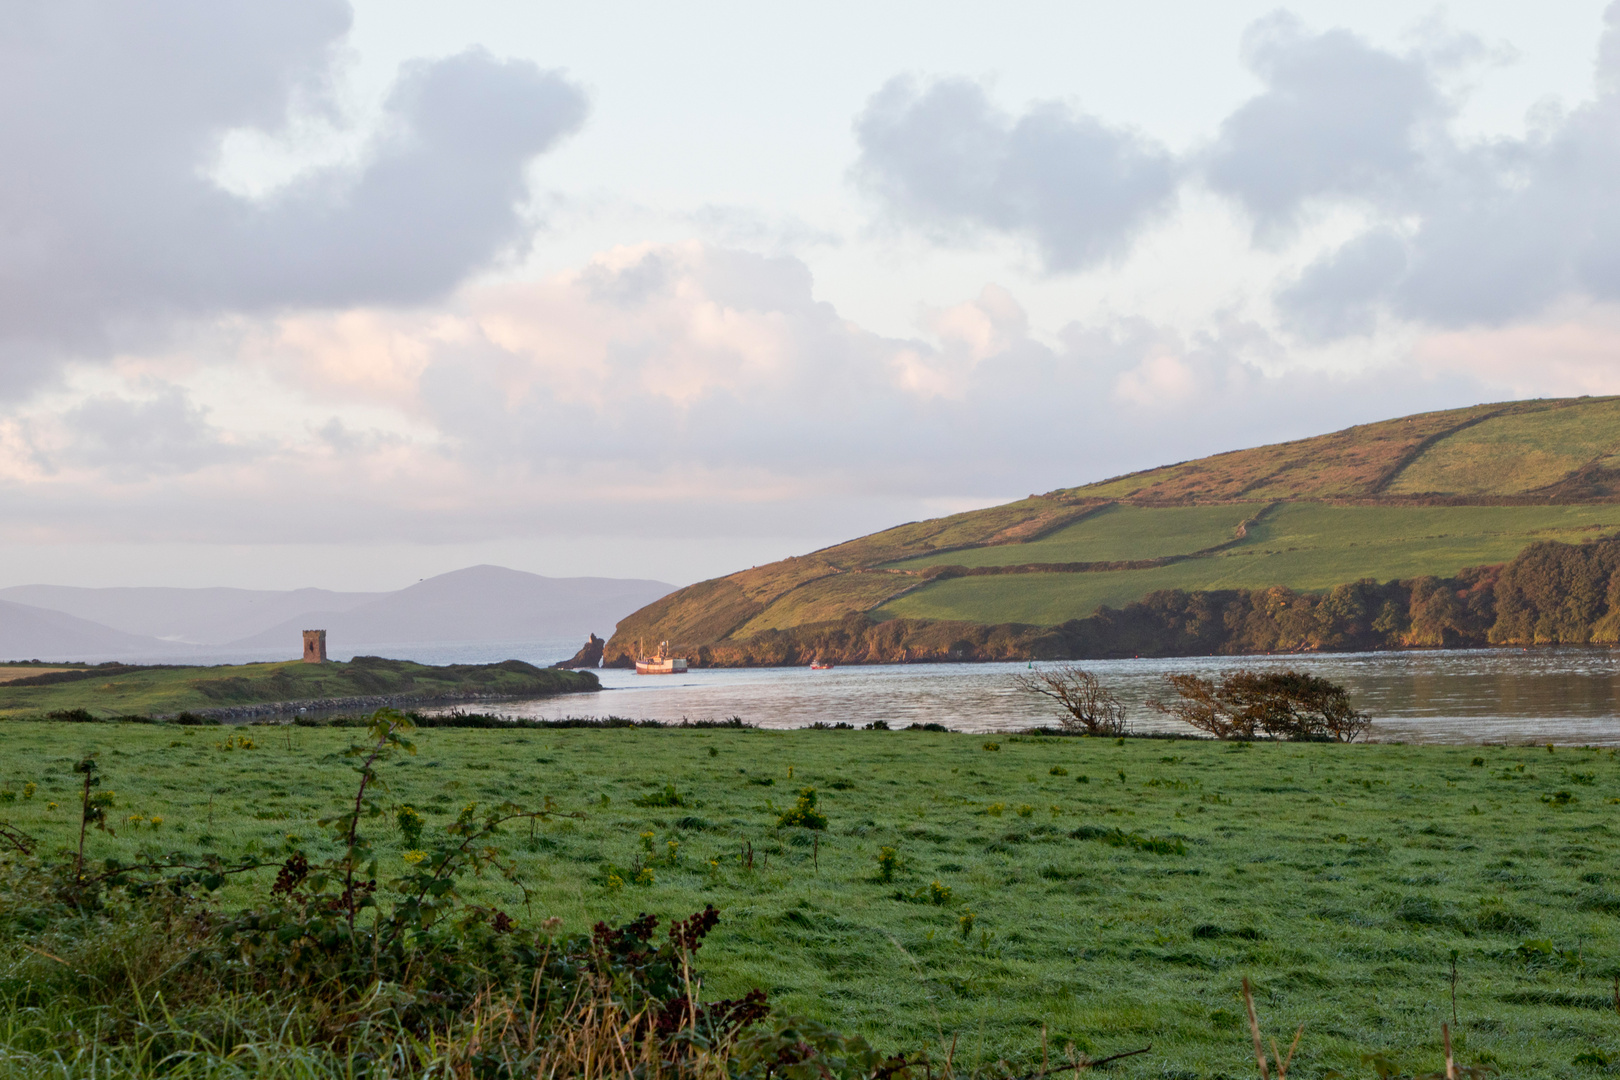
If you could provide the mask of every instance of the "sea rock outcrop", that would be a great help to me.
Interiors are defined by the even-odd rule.
[[[606,641],[591,633],[586,644],[571,659],[555,663],[552,667],[569,669],[586,668],[596,668],[600,666]]]

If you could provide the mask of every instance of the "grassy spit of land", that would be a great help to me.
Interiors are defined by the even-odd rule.
[[[34,668],[15,664],[0,666],[0,716],[37,716],[78,711],[95,717],[172,715],[183,712],[240,719],[262,712],[295,711],[300,704],[342,708],[388,704],[398,706],[509,697],[537,697],[599,688],[592,673],[544,669],[515,659],[494,664],[429,665],[375,657],[356,657],[352,661],[310,664],[299,661],[210,666],[99,664],[51,665]],[[274,705],[291,706],[285,710],[259,708]]]
[[[1613,753],[1564,749],[1252,744],[831,730],[432,730],[417,732],[418,754],[386,764],[387,802],[412,804],[438,829],[468,802],[555,800],[570,816],[507,837],[532,898],[494,878],[477,885],[485,899],[529,922],[559,916],[570,931],[648,911],[675,917],[714,902],[723,918],[704,953],[709,997],[765,987],[780,1008],[812,1015],[896,1049],[956,1043],[956,1058],[989,1075],[1021,1075],[1041,1068],[1043,1028],[1055,1058],[1068,1041],[1095,1056],[1152,1043],[1153,1051],[1114,1065],[1115,1076],[1192,1077],[1254,1075],[1237,986],[1248,975],[1267,1026],[1284,1037],[1306,1024],[1294,1075],[1372,1075],[1361,1054],[1383,1052],[1405,1074],[1438,1068],[1438,1024],[1452,1021],[1452,971],[1460,1059],[1497,1064],[1507,1076],[1591,1076],[1620,1054],[1612,978],[1620,971],[1620,879],[1611,860],[1620,766]],[[0,727],[0,816],[56,848],[76,840],[74,762],[93,750],[116,797],[114,837],[91,834],[95,856],[135,857],[142,849],[283,850],[291,836],[314,854],[329,844],[314,822],[353,792],[349,730],[307,727],[228,729],[8,722]],[[0,947],[0,992],[46,960],[11,940]],[[815,787],[825,831],[778,825],[803,788]],[[383,820],[375,824],[383,863],[401,861],[406,847]],[[221,898],[230,907],[269,880],[233,884]]]

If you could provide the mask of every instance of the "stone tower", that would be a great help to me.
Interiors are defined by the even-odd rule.
[[[318,630],[306,630],[302,632],[303,640],[303,651],[302,660],[306,663],[321,663],[327,661],[326,642],[326,632],[323,628]]]

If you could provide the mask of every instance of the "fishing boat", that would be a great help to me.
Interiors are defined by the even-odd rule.
[[[638,655],[635,664],[637,674],[647,675],[684,673],[688,671],[688,662],[687,658],[673,657],[669,656],[669,643],[665,641],[660,643],[653,656]]]
[[[810,670],[829,670],[833,668],[834,664],[830,662],[812,661],[810,665]]]

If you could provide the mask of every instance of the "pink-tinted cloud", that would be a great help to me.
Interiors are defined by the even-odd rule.
[[[1194,339],[1138,318],[1072,324],[1051,343],[1037,340],[1017,299],[1002,287],[923,314],[924,335],[900,340],[860,328],[818,299],[802,262],[687,244],[613,249],[579,268],[541,281],[469,287],[434,311],[358,310],[225,325],[218,340],[236,346],[209,364],[190,354],[175,365],[186,389],[149,389],[155,358],[138,365],[142,381],[34,405],[0,424],[0,492],[35,529],[240,542],[294,542],[311,534],[358,543],[402,536],[443,540],[572,532],[699,535],[703,529],[791,533],[808,519],[835,522],[877,499],[893,521],[952,505],[1056,488],[1214,451],[1307,435],[1400,412],[1478,401],[1488,383],[1439,364],[1339,377],[1301,372],[1267,376],[1254,361],[1276,347],[1260,327],[1231,320]],[[220,397],[215,369],[260,379],[265,389],[252,403]]]
[[[1620,309],[1607,305],[1575,305],[1546,320],[1501,327],[1424,334],[1414,348],[1414,360],[1426,370],[1466,375],[1488,385],[1503,397],[1604,395],[1620,393]]]

